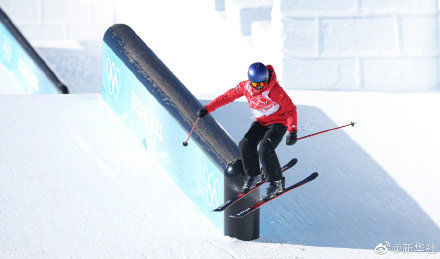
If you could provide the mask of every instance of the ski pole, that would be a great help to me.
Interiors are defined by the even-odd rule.
[[[330,129],[318,132],[302,137],[298,138],[297,140],[298,140],[310,137],[316,135],[330,131],[338,129],[352,125],[350,126],[354,126],[355,122],[351,122],[351,123],[346,125]]]
[[[183,141],[183,146],[187,146],[188,145],[188,141],[192,133],[198,122],[200,118],[201,117],[198,117],[193,127],[192,128],[187,140],[184,142]]]

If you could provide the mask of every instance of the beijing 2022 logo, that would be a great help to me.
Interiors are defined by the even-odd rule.
[[[205,166],[203,171],[204,175],[204,192],[205,200],[209,208],[215,208],[219,206],[221,201],[221,193],[220,191],[221,185],[219,181],[209,169]]]
[[[109,57],[107,57],[106,62],[106,76],[108,87],[109,94],[113,97],[115,101],[118,100],[119,94],[121,87],[121,74],[119,68],[111,61]]]

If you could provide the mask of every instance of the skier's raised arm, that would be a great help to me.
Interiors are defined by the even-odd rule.
[[[229,90],[223,94],[217,97],[207,105],[201,108],[198,113],[198,117],[203,117],[209,113],[213,112],[215,110],[220,107],[225,105],[243,96],[244,95],[243,91],[243,87],[240,84],[235,87]]]

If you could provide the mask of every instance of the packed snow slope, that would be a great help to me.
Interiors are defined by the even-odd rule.
[[[434,167],[439,158],[429,153],[420,153],[416,145],[406,138],[414,153],[411,160],[401,156],[405,151],[389,155],[384,153],[403,149],[394,142],[412,131],[403,131],[394,136],[383,126],[387,111],[375,119],[376,125],[368,125],[374,117],[368,112],[375,107],[349,105],[350,109],[337,105],[336,100],[340,101],[355,98],[364,104],[377,99],[362,95],[332,94],[320,93],[310,94],[298,92],[289,95],[300,96],[305,103],[325,100],[329,112],[341,112],[342,117],[358,114],[364,121],[356,128],[315,137],[291,147],[281,145],[278,152],[283,163],[292,157],[299,157],[299,164],[286,175],[288,185],[316,170],[321,174],[318,179],[286,195],[263,208],[261,216],[261,238],[253,242],[245,242],[222,236],[150,157],[143,147],[107,106],[98,95],[0,95],[1,124],[0,159],[0,226],[0,257],[24,257],[33,256],[56,257],[68,255],[74,257],[120,256],[159,257],[168,256],[187,257],[240,258],[252,255],[266,258],[300,256],[318,258],[363,257],[376,255],[372,249],[380,242],[421,242],[439,245],[438,204],[431,203],[439,198],[435,188],[438,177]],[[214,115],[237,140],[242,137],[252,119],[245,103],[237,102],[216,111]],[[308,105],[298,105],[300,116],[300,135],[336,125],[322,109]],[[425,107],[437,108],[432,95],[419,95],[419,104]],[[400,104],[407,96],[389,96],[386,102],[377,101],[376,105]],[[424,143],[426,150],[435,151],[433,141]],[[392,121],[406,123],[407,118],[403,116]],[[415,162],[424,164],[422,170],[415,170]],[[438,125],[433,129],[425,134],[438,133]],[[375,156],[369,155],[366,150],[377,151]],[[413,121],[422,120],[423,116]]]

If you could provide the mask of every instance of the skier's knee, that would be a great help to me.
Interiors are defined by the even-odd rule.
[[[261,154],[261,155],[270,153],[274,151],[274,147],[273,149],[271,142],[267,140],[263,140],[260,144],[259,150],[259,154]]]

